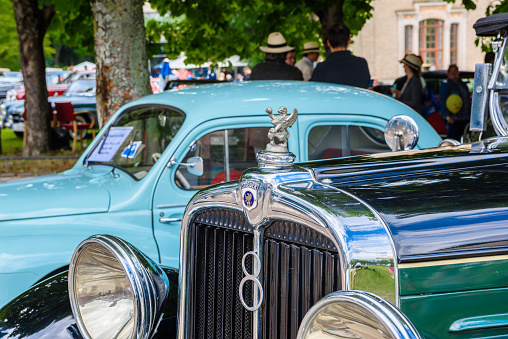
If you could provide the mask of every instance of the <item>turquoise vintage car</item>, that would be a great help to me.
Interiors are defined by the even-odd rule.
[[[318,83],[288,82],[248,82],[200,86],[148,96],[125,105],[111,119],[73,167],[64,173],[0,184],[0,307],[34,284],[68,267],[73,250],[85,238],[98,233],[114,234],[130,242],[159,263],[177,268],[181,220],[185,206],[198,189],[220,182],[238,179],[243,170],[256,165],[255,152],[265,148],[270,121],[265,110],[268,105],[290,105],[299,108],[300,120],[290,130],[289,148],[301,161],[388,151],[383,135],[384,126],[393,116],[402,114],[412,117],[419,125],[420,137],[417,148],[435,147],[441,140],[429,124],[408,107],[388,97],[356,88]]]

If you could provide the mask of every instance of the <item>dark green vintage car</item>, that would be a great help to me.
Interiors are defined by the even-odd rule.
[[[268,109],[274,127],[269,130],[267,149],[257,153],[258,167],[246,171],[238,181],[212,186],[198,192],[188,205],[182,222],[179,271],[160,266],[122,239],[107,235],[97,235],[83,241],[74,252],[69,271],[43,281],[0,309],[0,338],[268,338],[272,339],[357,338],[508,338],[508,165],[508,124],[503,113],[502,97],[508,81],[503,66],[508,26],[508,14],[500,14],[478,21],[475,27],[479,35],[504,34],[494,43],[497,56],[494,66],[483,64],[476,68],[471,129],[482,132],[487,126],[487,110],[499,136],[474,143],[423,150],[412,150],[298,164],[293,163],[295,156],[288,151],[286,130],[295,120],[297,113],[273,115]],[[415,144],[415,127],[402,118],[386,128],[385,137],[394,150]]]

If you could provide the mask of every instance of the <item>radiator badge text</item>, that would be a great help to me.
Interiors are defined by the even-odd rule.
[[[243,204],[243,206],[249,211],[253,209],[257,206],[258,194],[259,184],[251,181],[245,181],[241,183],[242,200]]]

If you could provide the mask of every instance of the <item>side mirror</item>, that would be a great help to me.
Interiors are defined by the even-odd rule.
[[[417,144],[419,137],[419,132],[418,127],[416,123],[413,119],[408,116],[404,115],[397,115],[392,118],[387,124],[385,128],[385,140],[387,144],[392,150],[393,152],[405,150],[412,150]]]
[[[180,163],[176,162],[175,157],[171,158],[170,163],[169,161],[168,167],[170,167],[174,165],[181,165],[186,166],[189,173],[196,176],[200,176],[203,175],[203,160],[201,157],[197,156],[196,157],[192,157],[187,160],[187,163]]]

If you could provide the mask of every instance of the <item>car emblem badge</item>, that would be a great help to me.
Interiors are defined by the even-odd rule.
[[[253,209],[257,206],[258,194],[259,184],[251,181],[245,181],[241,183],[242,197],[242,202],[244,207],[249,211]]]

